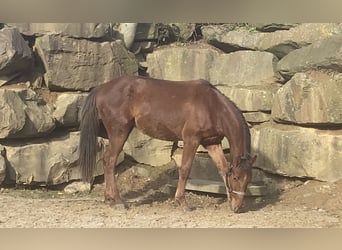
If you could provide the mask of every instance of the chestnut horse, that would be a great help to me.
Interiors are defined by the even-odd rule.
[[[197,148],[202,145],[207,149],[225,183],[228,198],[231,203],[231,207],[234,212],[239,212],[242,206],[247,186],[251,179],[252,173],[251,169],[256,157],[250,157],[250,133],[246,121],[236,105],[225,96],[216,88],[208,82],[203,80],[185,81],[169,81],[137,76],[126,76],[111,81],[95,88],[89,93],[82,110],[80,130],[80,156],[79,160],[83,181],[93,183],[93,174],[96,161],[96,144],[101,122],[105,128],[109,141],[104,157],[105,200],[110,201],[111,205],[121,207],[125,206],[118,191],[115,176],[115,168],[118,156],[131,131],[135,127],[150,137],[174,142],[183,141],[184,145],[178,183],[175,195],[175,202],[185,209],[188,208],[184,192],[186,184]],[[221,142],[224,137],[228,139],[230,146],[230,163],[227,162],[222,149]]]

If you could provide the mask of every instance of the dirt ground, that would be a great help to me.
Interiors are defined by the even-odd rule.
[[[5,186],[1,187],[0,194],[0,228],[7,228],[162,228],[319,228],[342,227],[342,181],[331,183],[320,182],[312,180],[308,181],[287,181],[278,192],[272,192],[268,195],[261,197],[246,197],[246,212],[235,215],[230,209],[225,196],[202,193],[190,192],[186,194],[189,203],[194,209],[189,212],[185,212],[176,207],[173,201],[174,189],[166,184],[176,177],[176,172],[174,168],[169,166],[158,168],[136,165],[124,164],[119,168],[118,181],[122,196],[128,201],[129,209],[125,210],[115,210],[103,202],[103,180],[98,178],[91,193],[77,193],[69,194],[63,191],[63,186],[46,188],[42,187],[36,188]]]

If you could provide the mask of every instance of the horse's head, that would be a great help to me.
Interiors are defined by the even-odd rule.
[[[242,157],[240,161],[235,166],[231,164],[231,165],[227,174],[226,184],[229,195],[230,202],[232,210],[236,213],[240,212],[240,211],[244,204],[244,198],[248,185],[251,180],[252,176],[252,166],[256,159],[256,156],[252,157]]]

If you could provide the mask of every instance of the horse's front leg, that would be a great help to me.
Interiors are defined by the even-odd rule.
[[[185,210],[190,210],[185,198],[185,188],[187,180],[191,170],[192,163],[196,153],[199,143],[198,141],[193,140],[189,139],[191,140],[184,141],[184,147],[183,149],[181,165],[179,169],[179,178],[177,188],[175,195],[175,200],[178,205]]]
[[[218,170],[218,171],[222,178],[225,184],[227,195],[228,200],[230,200],[230,195],[228,187],[227,179],[228,167],[228,163],[225,157],[221,144],[215,144],[217,145],[212,145],[206,146],[207,149],[210,156],[214,162]]]

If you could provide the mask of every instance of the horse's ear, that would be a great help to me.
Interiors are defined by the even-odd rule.
[[[250,165],[253,165],[255,162],[257,158],[257,155],[255,155],[255,156],[250,158],[249,161]]]

